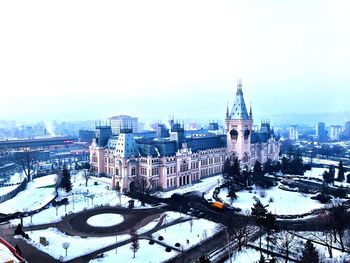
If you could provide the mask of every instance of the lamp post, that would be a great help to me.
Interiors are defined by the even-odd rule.
[[[117,253],[118,238],[117,240],[118,233],[118,229],[116,229],[116,255]]]

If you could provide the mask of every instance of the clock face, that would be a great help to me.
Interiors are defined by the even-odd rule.
[[[231,141],[232,140],[237,140],[238,136],[238,131],[237,130],[233,128],[230,132]]]

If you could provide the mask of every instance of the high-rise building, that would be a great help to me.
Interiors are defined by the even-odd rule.
[[[331,127],[330,125],[329,136],[332,141],[339,141],[341,132],[342,130],[342,126],[338,125],[332,125]]]
[[[289,128],[289,139],[294,140],[298,140],[299,136],[299,127],[296,125],[290,125]]]
[[[326,134],[325,123],[321,122],[319,122],[318,124],[317,122],[316,129],[316,136],[318,140],[318,141],[322,141],[326,139]]]
[[[347,137],[350,137],[350,121],[346,121],[348,122],[345,122],[343,135]]]
[[[116,135],[120,134],[120,130],[125,129],[131,129],[133,133],[137,133],[139,132],[138,127],[138,118],[125,115],[121,115],[117,116],[114,116],[110,118],[109,117],[110,124],[112,131],[113,134]]]

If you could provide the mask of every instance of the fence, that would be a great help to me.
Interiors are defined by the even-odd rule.
[[[19,185],[17,188],[8,193],[1,196],[0,197],[0,203],[4,202],[12,198],[17,195],[17,194],[25,189],[27,185],[27,179],[25,178]]]

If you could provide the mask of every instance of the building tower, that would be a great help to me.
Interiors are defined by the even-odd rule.
[[[241,80],[238,80],[237,84],[237,88],[236,95],[232,109],[229,115],[226,114],[225,125],[226,128],[225,131],[227,135],[227,153],[229,157],[236,156],[241,161],[241,165],[247,165],[248,169],[252,165],[250,164],[251,152],[251,136],[253,125],[253,120],[252,111],[250,108],[250,116],[248,114],[246,106],[244,99]]]

